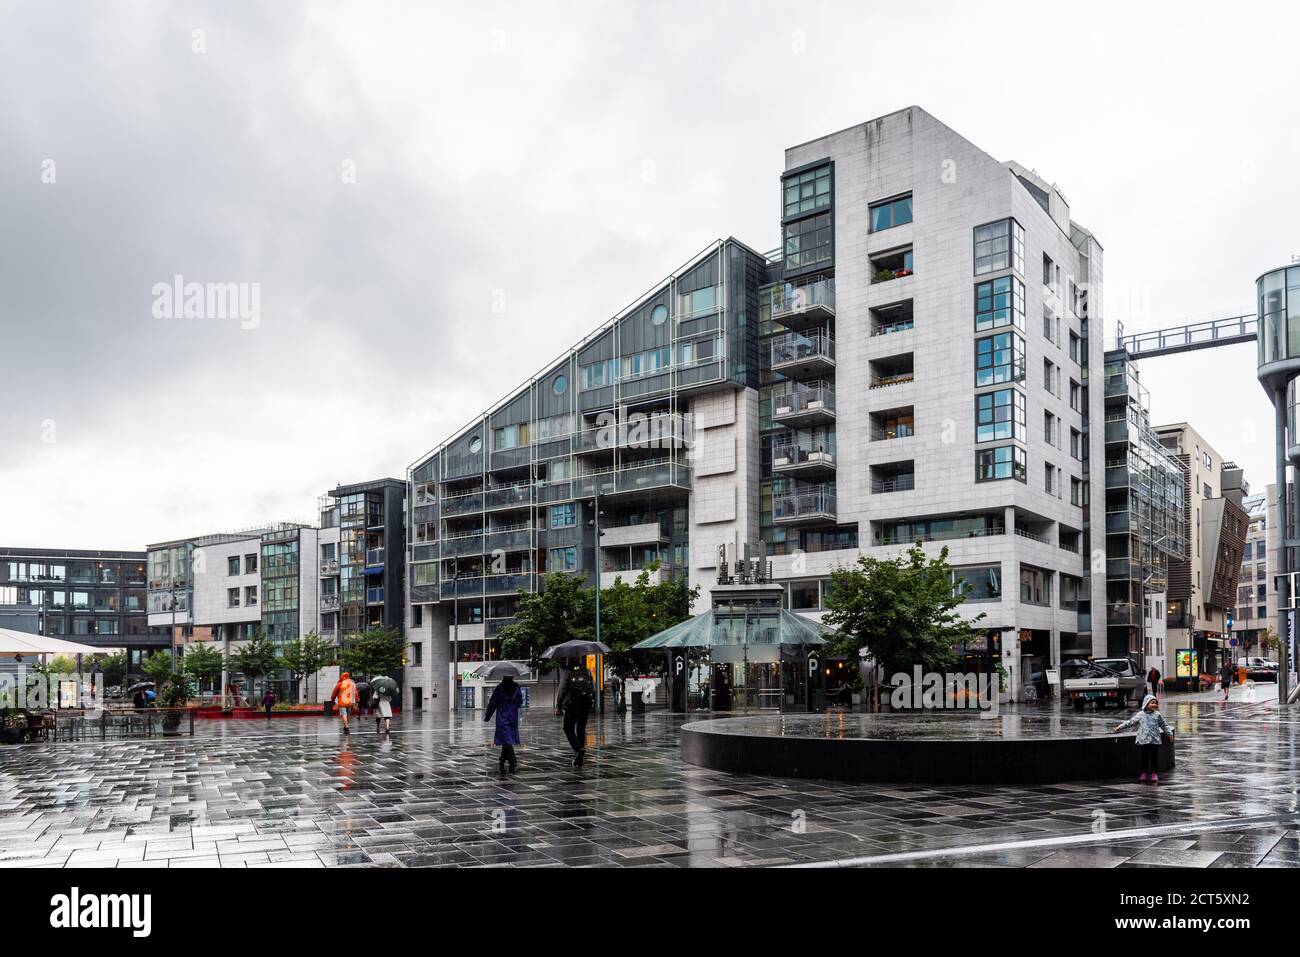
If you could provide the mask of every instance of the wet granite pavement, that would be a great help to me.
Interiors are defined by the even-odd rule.
[[[373,866],[749,866],[778,865],[1088,867],[1300,867],[1300,713],[1280,710],[1265,686],[1226,703],[1213,694],[1168,699],[1164,710],[1178,731],[1178,765],[1156,788],[1127,781],[1008,787],[881,786],[733,775],[687,766],[678,757],[677,732],[684,719],[661,712],[591,720],[587,766],[575,770],[557,718],[546,712],[525,715],[519,775],[501,777],[482,714],[400,716],[391,735],[377,735],[368,721],[343,740],[334,719],[198,722],[195,737],[0,747],[0,867]],[[1101,734],[1114,726],[1115,713],[1072,715]]]

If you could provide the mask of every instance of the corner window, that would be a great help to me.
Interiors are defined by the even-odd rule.
[[[1026,411],[1026,397],[1017,390],[1011,388],[976,395],[976,443],[1017,438],[1025,439]]]
[[[908,195],[874,204],[869,207],[870,219],[870,232],[876,232],[912,222],[912,195]]]
[[[1013,381],[1024,378],[1025,343],[1019,336],[1008,332],[976,340],[975,366],[975,386],[980,387]]]
[[[1003,446],[976,451],[976,481],[981,482],[1011,479],[1026,482],[1027,463],[1025,451],[1017,446]]]
[[[829,164],[817,168],[785,176],[782,181],[783,197],[783,217],[787,218],[829,207],[831,203],[831,168]]]
[[[1004,326],[1013,325],[1023,331],[1025,323],[1025,292],[1023,284],[1012,276],[1005,276],[977,284],[975,288],[975,327],[977,332]]]
[[[974,274],[978,276],[1003,269],[1012,268],[1024,275],[1024,233],[1018,222],[1013,219],[1006,219],[976,227],[974,231]]]
[[[830,263],[831,259],[832,239],[831,218],[829,214],[822,214],[792,223],[784,227],[784,267],[786,271],[799,270]]]

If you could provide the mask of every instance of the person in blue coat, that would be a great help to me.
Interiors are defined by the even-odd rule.
[[[508,766],[510,773],[515,773],[517,768],[514,746],[521,744],[519,733],[519,710],[523,703],[522,692],[512,676],[506,676],[493,691],[486,708],[484,720],[490,720],[495,713],[496,720],[494,738],[494,744],[501,747],[499,763],[501,773],[505,774]]]

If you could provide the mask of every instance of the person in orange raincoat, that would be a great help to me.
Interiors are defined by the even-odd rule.
[[[344,735],[350,735],[349,724],[350,713],[357,705],[358,692],[356,684],[352,680],[349,672],[343,672],[331,693],[330,700],[336,703],[338,712],[341,719]]]

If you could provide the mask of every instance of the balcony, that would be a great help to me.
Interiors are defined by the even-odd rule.
[[[834,524],[836,517],[836,492],[834,484],[799,488],[787,493],[773,494],[773,521],[777,524],[789,526],[808,526]]]
[[[822,279],[803,285],[786,284],[774,288],[771,293],[771,318],[792,330],[803,331],[814,326],[823,326],[835,317],[835,288],[833,279]]]
[[[869,389],[876,390],[912,382],[914,378],[914,365],[912,352],[873,360],[869,364],[870,376]]]
[[[367,570],[374,569],[383,569],[385,562],[385,548],[367,549],[365,556],[365,566]]]
[[[1139,532],[1139,525],[1138,516],[1127,509],[1120,511],[1107,511],[1105,515],[1105,527],[1107,533],[1127,534]]]
[[[869,435],[870,441],[886,441],[911,437],[914,433],[914,407],[906,406],[872,413],[870,417]]]
[[[366,589],[366,601],[367,605],[383,604],[385,600],[385,591],[384,587],[380,586]]]
[[[911,247],[875,254],[869,258],[869,266],[872,277],[871,281],[873,285],[889,282],[913,275],[913,256]]]
[[[322,611],[337,611],[340,605],[340,600],[337,594],[320,595],[319,606]]]
[[[480,597],[483,593],[484,578],[480,576],[470,576],[457,579],[445,579],[441,585],[440,592],[442,600],[448,600],[458,597]]]
[[[487,576],[484,580],[484,590],[486,594],[514,594],[521,590],[530,591],[533,586],[533,575],[525,570],[516,572]]]
[[[914,471],[913,462],[909,462],[871,467],[871,493],[876,494],[884,494],[903,491],[910,491],[914,489]]]
[[[913,301],[909,299],[904,301],[870,309],[871,325],[871,337],[878,337],[912,330],[914,326],[914,316]]]
[[[917,541],[932,542],[979,538],[1005,535],[1005,527],[995,525],[981,528],[960,528],[931,530],[907,535],[883,533],[876,543],[880,545],[909,545]]]
[[[339,561],[330,559],[332,560],[321,560],[320,564],[319,577],[326,578],[337,576],[339,573]]]
[[[835,474],[835,461],[832,445],[812,439],[793,439],[778,443],[774,441],[772,449],[772,469],[774,473],[796,476],[830,476]]]
[[[634,495],[658,489],[689,491],[691,487],[691,469],[685,463],[661,460],[654,462],[587,473],[575,477],[572,483],[572,494],[574,498]]]
[[[819,380],[808,384],[797,384],[790,390],[772,397],[772,420],[776,423],[793,427],[834,423],[836,417],[834,388],[828,381]]]
[[[532,500],[532,494],[533,486],[529,483],[522,483],[513,485],[488,489],[485,495],[485,507],[487,511],[530,507]]]
[[[487,553],[497,552],[526,551],[533,547],[533,533],[531,524],[527,523],[510,527],[490,530],[486,539]]]
[[[1108,625],[1127,626],[1138,626],[1140,623],[1135,603],[1121,602],[1112,602],[1107,604],[1106,620]]]
[[[484,535],[480,532],[466,535],[444,538],[441,547],[441,555],[445,558],[484,555]]]
[[[485,637],[491,638],[497,636],[503,628],[515,623],[516,619],[513,617],[489,617],[484,620],[485,632]]]
[[[480,491],[464,493],[444,497],[442,504],[442,517],[448,517],[482,511],[484,503],[484,493]]]
[[[601,528],[601,548],[609,548],[668,543],[669,536],[664,528],[655,522]]]
[[[790,333],[771,339],[771,369],[788,377],[802,379],[825,376],[833,371],[835,366],[835,346],[833,338],[823,330],[808,335]]]

